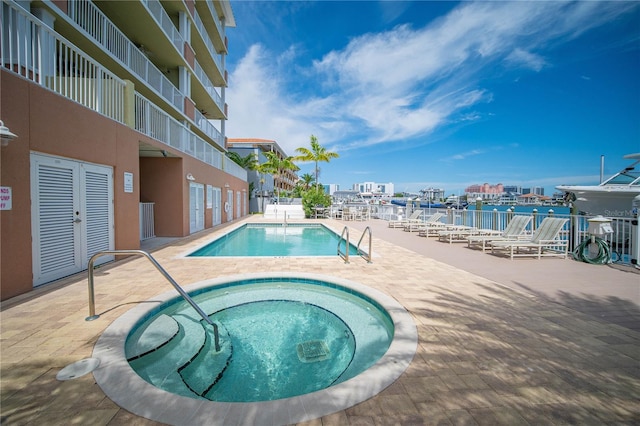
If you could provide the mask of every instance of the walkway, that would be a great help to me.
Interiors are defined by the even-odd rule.
[[[634,324],[599,316],[598,312],[614,312],[619,308],[637,316],[640,275],[604,266],[594,266],[566,260],[510,260],[473,252],[461,246],[429,241],[397,229],[386,229],[384,221],[350,222],[323,221],[339,232],[346,223],[351,229],[351,235],[359,237],[364,226],[371,225],[374,230],[374,262],[370,264],[355,256],[349,265],[336,258],[272,258],[243,262],[233,259],[185,259],[181,255],[222,232],[220,228],[172,242],[152,253],[179,283],[186,285],[206,278],[262,271],[297,271],[331,275],[361,282],[393,296],[412,313],[419,332],[418,352],[407,371],[394,384],[375,397],[346,410],[305,423],[309,425],[381,425],[388,424],[427,425],[632,424],[640,422],[640,334]],[[1,316],[1,424],[39,424],[148,425],[157,424],[124,411],[103,395],[90,374],[71,381],[56,381],[56,374],[66,365],[91,356],[94,343],[109,323],[135,305],[171,288],[144,259],[127,259],[96,270],[96,310],[103,314],[98,321],[86,322],[87,310],[86,274],[75,276],[2,303]]]

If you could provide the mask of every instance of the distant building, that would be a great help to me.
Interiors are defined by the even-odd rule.
[[[420,198],[424,200],[440,201],[445,199],[445,190],[440,188],[425,188],[420,191]]]
[[[253,153],[260,164],[264,163],[268,160],[264,152],[275,152],[279,158],[286,158],[287,155],[282,148],[278,145],[276,141],[264,139],[252,138],[227,138],[227,149],[244,157]],[[250,202],[249,209],[253,212],[262,212],[262,197],[274,197],[274,175],[268,175],[262,176],[256,171],[247,170],[247,179],[249,183],[254,183],[254,189],[253,194],[250,194]],[[288,171],[281,176],[275,177],[275,188],[279,188],[282,191],[288,191],[294,188],[298,178],[296,173],[292,171]],[[264,178],[264,183],[259,181]]]
[[[339,184],[325,184],[323,185],[324,191],[325,193],[330,195],[333,196],[335,192],[339,191],[341,189],[340,188]]]
[[[522,194],[522,188],[521,186],[513,185],[504,185],[503,188],[504,192],[511,195],[520,194]]]
[[[530,188],[523,188],[522,195],[527,194],[544,195],[544,188],[542,187],[532,187]]]
[[[393,196],[394,192],[394,185],[395,184],[391,183],[362,182],[364,183],[357,183],[353,184],[353,190],[358,191],[362,194],[366,196],[367,195],[375,197],[378,196]]]
[[[532,193],[527,193],[517,197],[518,204],[531,205],[539,205],[551,201],[551,198],[545,196]]]

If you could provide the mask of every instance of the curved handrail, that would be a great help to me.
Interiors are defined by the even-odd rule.
[[[357,245],[357,252],[363,259],[367,260],[368,263],[372,263],[371,257],[372,249],[372,232],[369,226],[367,226],[363,232],[361,236]],[[367,231],[368,231],[369,235],[369,249],[365,257],[365,253],[360,249],[360,245]]]
[[[340,257],[344,259],[345,263],[349,263],[349,231],[347,226],[346,225],[343,229],[338,242],[337,249],[337,253]],[[345,247],[345,253],[340,252],[340,243],[344,240],[346,244]],[[346,231],[346,239],[344,238],[343,237],[345,233]]]
[[[185,300],[189,303],[204,320],[213,327],[214,334],[215,348],[216,352],[220,351],[218,327],[208,316],[191,298],[153,257],[149,253],[142,250],[108,250],[95,253],[90,259],[88,263],[88,279],[89,301],[89,317],[85,318],[86,321],[93,321],[101,316],[95,314],[94,276],[93,277],[94,263],[97,258],[104,255],[138,255],[145,256],[169,282]]]

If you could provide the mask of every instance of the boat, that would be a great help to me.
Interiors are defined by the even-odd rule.
[[[633,201],[636,196],[640,195],[640,170],[637,170],[640,159],[640,153],[624,155],[624,159],[633,160],[632,164],[604,181],[598,185],[560,185],[555,188],[565,193],[564,201],[575,205],[581,214],[592,216],[601,215],[607,217],[631,217]]]

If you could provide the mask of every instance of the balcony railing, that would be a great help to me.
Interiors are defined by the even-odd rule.
[[[2,2],[0,9],[1,34],[0,51],[1,66],[86,107],[124,124],[125,82],[103,67],[89,56],[16,4]],[[135,98],[135,129],[208,164],[243,180],[247,178],[246,171],[231,161],[225,161],[223,153],[215,148],[137,92]],[[222,147],[225,139],[206,118],[200,114],[200,127],[208,128],[207,134]]]
[[[157,107],[151,102],[138,93],[135,93],[135,126],[136,130],[180,151],[243,180],[247,180],[247,172],[236,164],[230,161],[224,161],[222,152],[217,150],[182,124]]]
[[[224,34],[221,23],[220,23],[217,12],[216,12],[212,2],[205,2],[213,19],[215,26],[219,36],[223,41],[224,43]]]
[[[220,74],[223,74],[222,70],[223,70],[219,56],[210,38],[202,21],[197,12],[194,9],[194,21],[199,32],[207,48],[217,67]]]
[[[146,7],[154,18],[165,34],[171,41],[182,56],[183,53],[185,41],[184,39],[178,30],[173,24],[170,18],[158,0],[143,0],[142,2]]]
[[[0,55],[3,67],[82,105],[119,122],[124,122],[124,97],[125,83],[70,42],[59,35],[19,6],[3,2],[0,11],[0,21],[2,25],[2,42],[0,46]]]
[[[212,139],[220,146],[224,146],[224,139],[222,135],[209,121],[203,114],[196,110],[195,113],[195,122],[199,129],[200,129]]]
[[[207,92],[218,106],[223,113],[225,112],[224,107],[221,96],[218,93],[213,84],[200,65],[196,59],[195,62],[195,67],[194,71],[196,76],[200,81],[204,87]]]
[[[184,94],[170,82],[158,68],[146,57],[144,53],[129,40],[90,0],[73,0],[69,2],[68,16],[92,38],[124,66],[135,74],[160,96],[176,108],[179,112],[184,112]],[[167,34],[175,46],[175,34]],[[182,52],[182,44],[178,49]],[[156,8],[152,3],[151,7]]]

